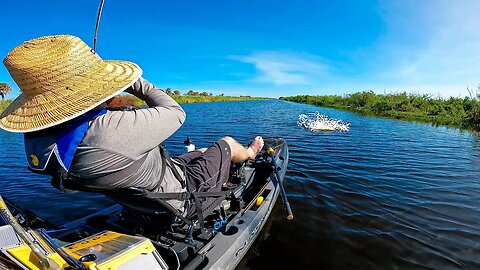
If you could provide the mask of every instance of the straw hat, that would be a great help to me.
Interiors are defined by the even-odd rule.
[[[142,71],[136,64],[123,61],[109,61],[103,60],[87,45],[80,38],[69,35],[59,35],[41,37],[26,42],[9,52],[3,62],[12,77],[22,92],[4,111],[0,116],[0,127],[10,132],[29,132],[41,130],[70,120],[96,107],[127,88],[140,78]]]

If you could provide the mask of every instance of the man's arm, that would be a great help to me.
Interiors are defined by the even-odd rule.
[[[141,109],[130,111],[111,111],[94,121],[90,127],[87,135],[94,134],[98,137],[93,140],[92,136],[85,136],[86,144],[91,143],[99,144],[98,147],[113,151],[134,159],[156,147],[170,136],[182,125],[185,120],[185,113],[178,103],[165,93],[141,77],[140,79],[125,91],[145,101],[150,108]]]

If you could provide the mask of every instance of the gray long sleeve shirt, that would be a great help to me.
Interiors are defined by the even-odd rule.
[[[180,183],[174,176],[171,169],[167,164],[163,182],[161,176],[162,160],[158,146],[178,129],[183,123],[185,119],[185,113],[179,104],[162,91],[144,79],[141,78],[125,91],[145,101],[150,108],[127,111],[109,111],[104,115],[97,118],[92,122],[85,136],[77,149],[69,172],[81,178],[85,178],[90,186],[94,186],[98,188],[116,188],[135,187],[164,192],[178,192],[183,191]],[[148,155],[138,171],[130,176],[118,181],[106,183],[94,182],[98,177],[124,169],[146,155]]]

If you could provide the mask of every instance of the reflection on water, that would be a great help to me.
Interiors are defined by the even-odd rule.
[[[351,113],[280,101],[264,101],[234,102],[184,105],[188,118],[182,129],[167,142],[172,154],[180,154],[186,135],[193,137],[197,146],[202,147],[225,135],[232,135],[245,144],[256,135],[285,137],[290,147],[290,160],[286,181],[286,188],[295,216],[294,221],[286,221],[280,200],[261,236],[239,267],[253,269],[274,268],[373,269],[480,269],[480,136],[476,133],[443,127],[433,127],[428,124],[359,116]],[[2,193],[16,202],[55,222],[63,222],[104,207],[110,203],[101,196],[83,193],[63,195],[51,188],[46,177],[33,175],[26,170],[21,136],[0,131],[0,169]],[[297,116],[303,112],[316,110],[351,124],[349,133],[312,133],[297,127]]]

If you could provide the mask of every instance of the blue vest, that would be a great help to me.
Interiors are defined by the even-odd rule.
[[[83,139],[89,127],[89,122],[106,113],[106,109],[102,110],[92,110],[63,124],[44,130],[36,132],[26,133],[24,135],[25,152],[26,152],[29,168],[33,171],[40,173],[45,173],[48,166],[51,161],[52,156],[54,156],[59,165],[66,171],[68,171],[72,163],[74,155],[80,143]]]

